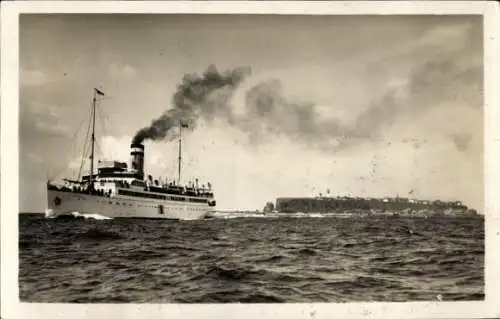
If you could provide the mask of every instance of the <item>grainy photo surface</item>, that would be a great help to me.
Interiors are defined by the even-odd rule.
[[[246,15],[21,14],[19,22],[20,137],[19,293],[21,302],[98,303],[242,303],[484,300],[483,79],[483,21],[481,16],[449,15],[379,16],[349,15],[308,16]]]

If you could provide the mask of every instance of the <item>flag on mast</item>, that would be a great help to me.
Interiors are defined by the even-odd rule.
[[[180,121],[181,128],[188,128],[189,127],[187,123],[181,120]]]
[[[105,94],[101,91],[99,89],[95,88],[96,93],[102,96],[105,96]]]

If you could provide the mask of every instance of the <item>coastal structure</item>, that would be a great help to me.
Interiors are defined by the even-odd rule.
[[[113,218],[145,218],[178,219],[190,220],[203,218],[215,210],[216,202],[211,184],[199,185],[198,179],[186,185],[181,185],[181,160],[182,130],[183,124],[179,121],[179,157],[177,182],[173,179],[154,179],[151,175],[145,176],[144,161],[145,147],[143,143],[132,143],[130,147],[130,163],[115,161],[99,161],[96,173],[94,169],[95,155],[94,145],[95,141],[95,108],[98,95],[105,95],[102,91],[95,89],[92,106],[91,119],[92,127],[91,140],[90,173],[76,180],[64,179],[62,184],[58,184],[51,181],[47,181],[47,194],[48,206],[46,212],[46,217],[54,217],[77,214],[98,214]]]
[[[379,214],[389,214],[402,213],[415,214],[466,215],[475,215],[477,212],[458,201],[448,202],[437,200],[433,201],[404,198],[369,198],[347,197],[298,197],[276,198],[276,210],[281,213],[344,213],[349,211],[362,213],[363,212]]]

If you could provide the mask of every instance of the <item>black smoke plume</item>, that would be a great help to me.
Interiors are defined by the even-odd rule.
[[[382,139],[386,130],[396,122],[415,118],[442,102],[456,100],[456,88],[461,87],[465,93],[475,86],[482,87],[480,65],[464,66],[446,56],[437,56],[432,59],[416,65],[412,72],[407,76],[405,84],[397,88],[390,88],[379,97],[367,102],[367,107],[362,110],[352,122],[348,123],[339,118],[325,117],[315,102],[292,99],[283,92],[281,80],[271,80],[261,81],[254,85],[243,88],[241,84],[250,74],[250,68],[241,68],[220,72],[214,66],[210,66],[203,74],[186,75],[183,79],[172,99],[173,108],[165,112],[148,127],[141,129],[134,138],[133,143],[140,143],[147,139],[155,140],[175,138],[172,128],[177,127],[181,120],[188,125],[191,130],[195,129],[197,121],[201,118],[207,121],[217,118],[247,133],[252,144],[257,145],[265,141],[271,136],[281,136],[309,147],[329,151],[339,151],[367,141],[371,142]],[[469,105],[480,105],[481,92],[469,96],[464,93],[460,100],[466,98]],[[232,98],[237,90],[242,90],[245,98],[242,105],[232,105]],[[236,106],[242,107],[244,112],[234,112]],[[331,104],[332,109],[345,106]]]
[[[228,103],[232,93],[239,85],[250,73],[250,68],[240,68],[219,72],[214,65],[210,65],[202,75],[196,74],[189,74],[184,76],[182,82],[178,85],[177,90],[172,99],[172,108],[168,110],[155,120],[147,127],[143,128],[137,132],[133,139],[132,143],[136,144],[141,143],[147,139],[154,140],[169,139],[174,136],[170,133],[173,128],[179,126],[180,122],[186,125],[191,130],[195,129],[198,118],[202,117],[206,119],[211,119],[219,113],[226,113],[226,117],[230,117],[231,111]]]

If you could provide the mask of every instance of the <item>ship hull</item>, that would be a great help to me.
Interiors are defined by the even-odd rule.
[[[111,218],[149,218],[160,219],[193,220],[202,219],[206,217],[216,209],[204,203],[178,202],[165,200],[143,199],[132,198],[125,196],[116,196],[110,197],[68,192],[57,190],[47,190],[48,208],[46,212],[46,217],[56,217],[70,215],[76,212],[82,214],[96,214]]]

